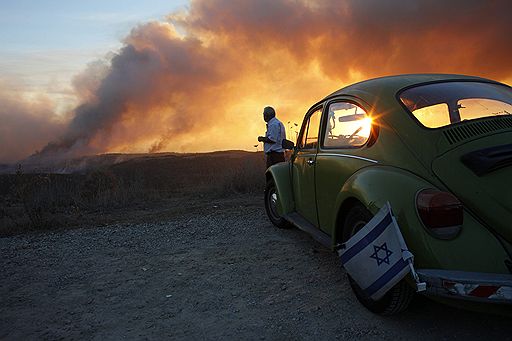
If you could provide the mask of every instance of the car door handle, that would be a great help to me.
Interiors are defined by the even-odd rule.
[[[307,162],[308,165],[312,165],[316,162],[312,159],[308,159]]]

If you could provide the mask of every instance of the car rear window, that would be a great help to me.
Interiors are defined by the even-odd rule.
[[[399,98],[408,109],[423,126],[430,128],[436,128],[445,126],[463,121],[492,116],[507,115],[512,115],[512,92],[511,88],[503,85],[479,82],[444,82],[422,85],[407,89],[400,94]]]

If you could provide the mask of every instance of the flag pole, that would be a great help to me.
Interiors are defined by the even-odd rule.
[[[411,274],[415,282],[416,286],[416,292],[421,292],[426,291],[426,283],[421,281],[414,267],[413,263],[414,259],[414,255],[409,251],[406,244],[392,210],[391,206],[389,202],[387,202],[388,209],[391,214],[392,221],[394,226],[397,231],[397,233],[400,243],[402,246],[402,258],[407,261],[410,269]]]

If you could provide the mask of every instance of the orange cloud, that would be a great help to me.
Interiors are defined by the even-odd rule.
[[[512,12],[512,3],[508,1],[350,1],[326,1],[320,2],[281,0],[196,0],[191,2],[189,12],[171,14],[166,22],[151,22],[134,28],[107,68],[91,67],[75,80],[75,86],[82,101],[64,133],[49,143],[39,155],[75,155],[113,151],[203,151],[221,149],[251,149],[257,136],[265,129],[261,114],[264,105],[274,105],[283,121],[299,122],[310,104],[344,85],[368,78],[392,74],[429,72],[470,74],[501,80],[511,80],[512,67],[510,63],[509,24],[508,14]]]

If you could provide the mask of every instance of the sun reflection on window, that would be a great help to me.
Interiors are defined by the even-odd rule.
[[[334,103],[330,105],[328,113],[328,125],[325,133],[324,142],[324,146],[332,148],[357,147],[364,145],[370,136],[372,123],[371,119],[362,108],[361,108],[351,103],[340,102],[342,103]]]
[[[444,126],[450,124],[450,118],[447,104],[443,103],[441,104],[433,105],[412,111],[415,117],[424,125],[428,127],[435,128]]]
[[[436,128],[458,123],[462,121],[497,116],[512,115],[512,93],[511,88],[498,84],[494,84],[479,82],[442,82],[418,86],[407,89],[400,94],[400,98],[403,103],[418,120],[423,126],[431,128]]]

